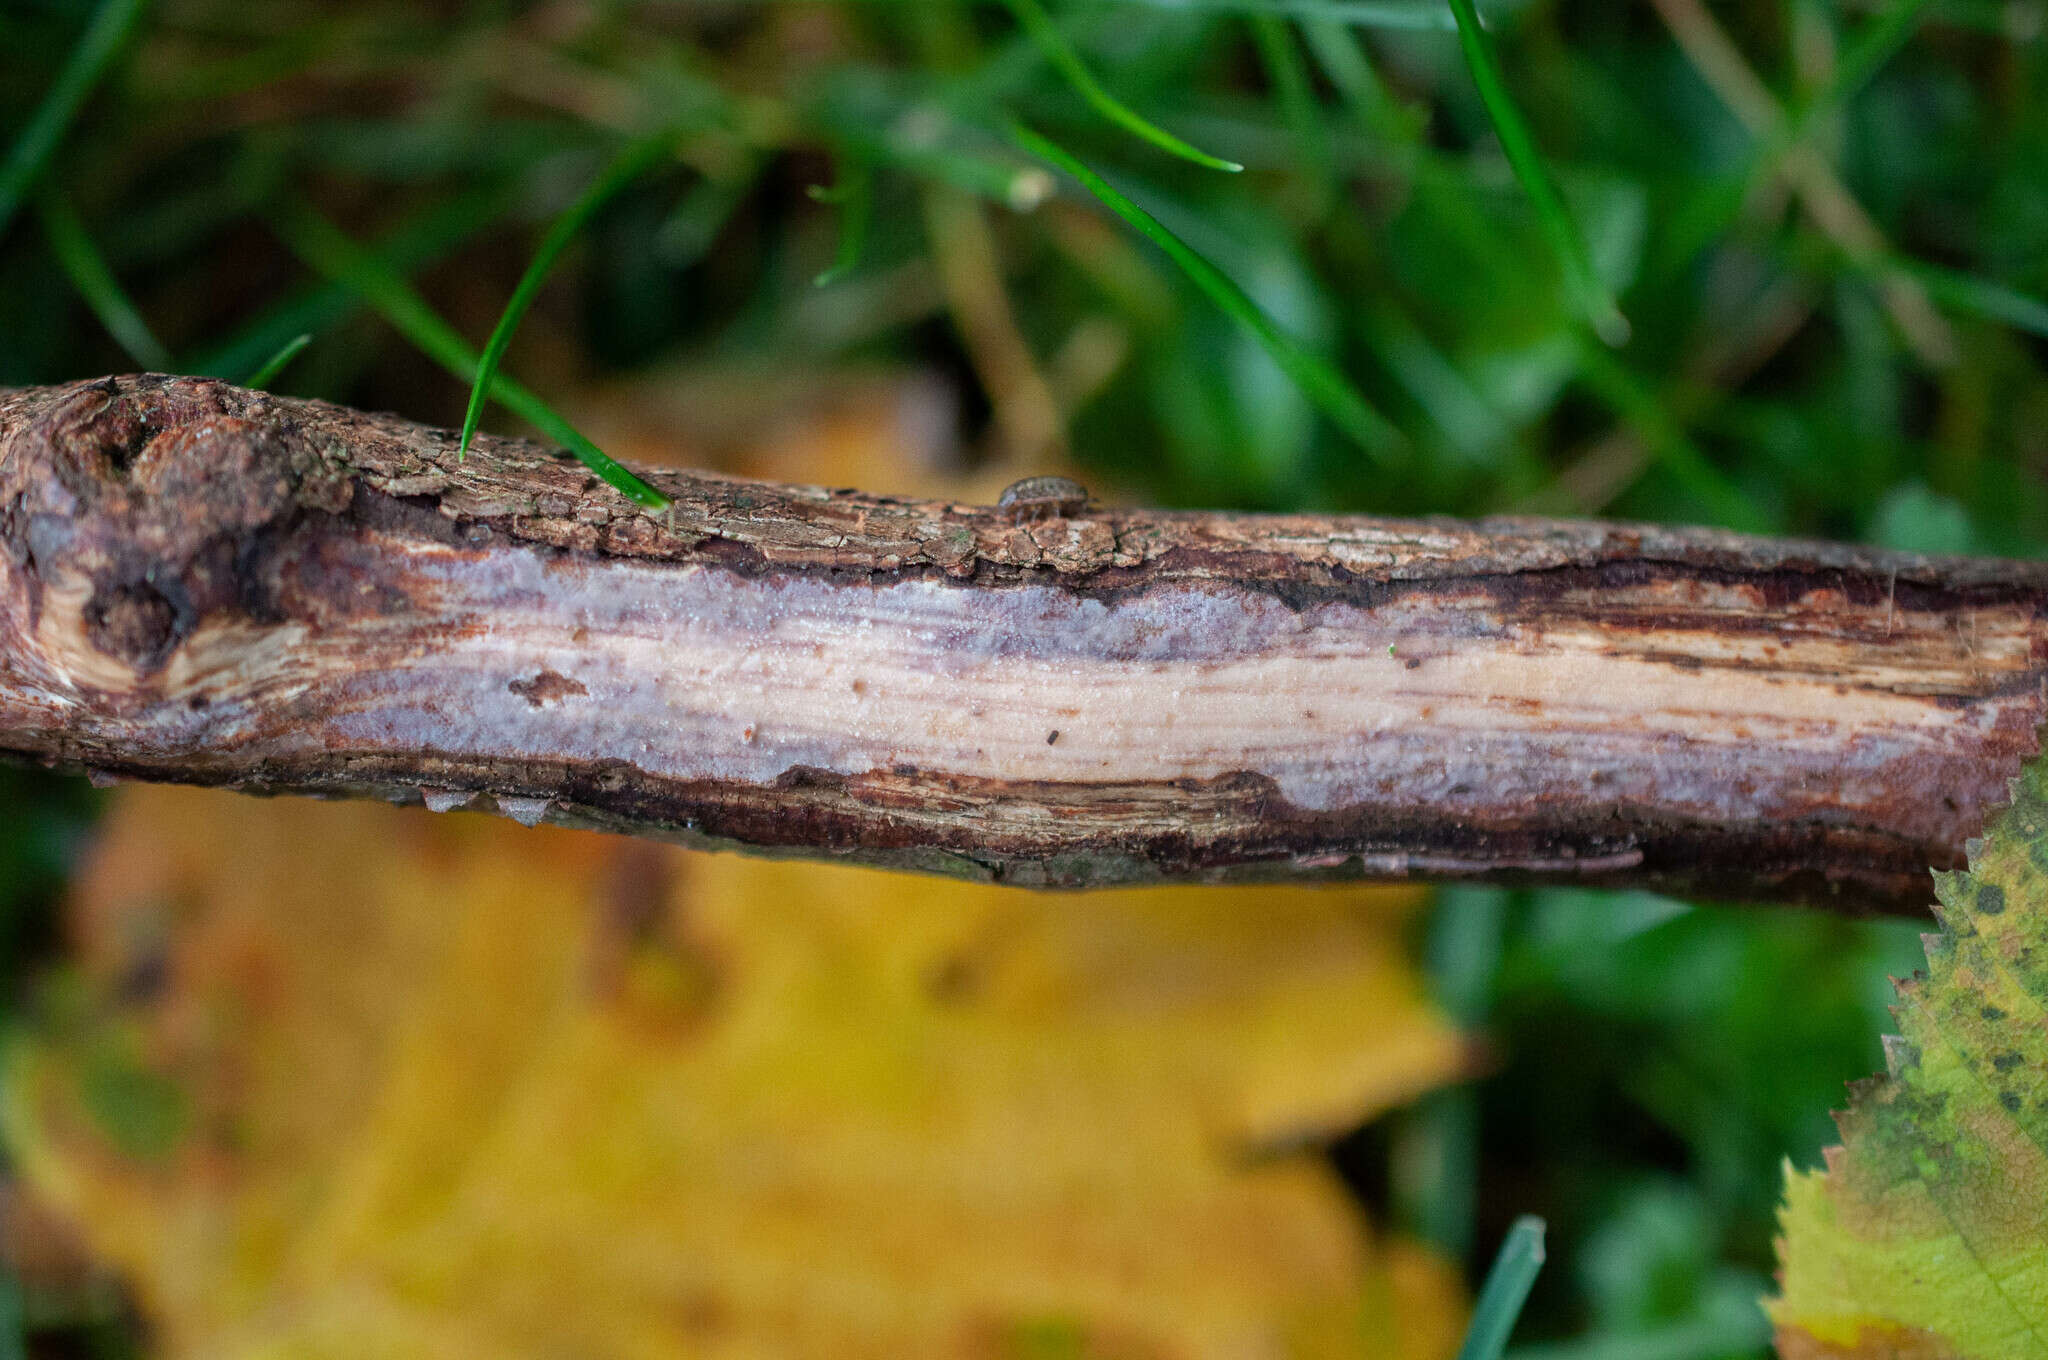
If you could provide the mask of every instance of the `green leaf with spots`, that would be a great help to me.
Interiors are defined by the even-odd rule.
[[[1854,1086],[1849,1110],[1837,1117],[1844,1143],[1828,1152],[1824,1170],[1789,1173],[1779,1244],[1781,1296],[1769,1304],[1781,1356],[1994,1360],[2048,1359],[2048,757],[2036,760],[2013,785],[2013,801],[1970,846],[1970,870],[1936,877],[1942,930],[1926,937],[1928,970],[1898,984],[1900,1034],[1886,1038],[1887,1074]]]

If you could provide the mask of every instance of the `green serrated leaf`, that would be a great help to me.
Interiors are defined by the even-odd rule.
[[[1926,937],[1928,970],[1898,984],[1900,1033],[1886,1039],[1887,1075],[1856,1085],[1848,1111],[1837,1118],[1844,1138],[1822,1171],[1789,1172],[1780,1244],[1782,1295],[1769,1304],[1782,1356],[1960,1357],[1964,1360],[2037,1360],[2048,1355],[2048,758],[2039,758],[2012,784],[2013,800],[1970,847],[1969,871],[1935,876],[1942,929]]]

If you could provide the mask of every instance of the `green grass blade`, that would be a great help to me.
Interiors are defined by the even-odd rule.
[[[1312,18],[1302,22],[1302,33],[1325,75],[1345,103],[1351,106],[1364,126],[1378,134],[1390,137],[1398,132],[1398,120],[1386,92],[1351,30],[1341,23],[1324,18]]]
[[[1866,24],[1847,48],[1827,85],[1803,104],[1790,109],[1753,154],[1744,179],[1745,187],[1763,170],[1774,165],[1822,119],[1839,110],[1866,85],[1915,33],[1928,0],[1895,0],[1882,15]]]
[[[1918,282],[1932,300],[1948,308],[1990,319],[2043,338],[2048,338],[2048,303],[1977,275],[1915,261],[1895,259],[1883,263]]]
[[[836,184],[830,189],[812,185],[808,192],[814,201],[838,204],[842,209],[841,233],[834,264],[814,277],[814,285],[823,288],[848,276],[856,269],[864,249],[873,207],[872,170],[866,158],[849,155],[841,157]]]
[[[1207,168],[1234,173],[1243,170],[1242,164],[1210,155],[1152,124],[1111,95],[1094,77],[1039,0],[1004,0],[1005,5],[1055,68],[1062,74],[1072,88],[1103,117],[1158,148]]]
[[[1271,14],[1303,19],[1318,18],[1347,24],[1402,30],[1442,31],[1451,29],[1455,22],[1440,0],[1105,0],[1105,3],[1126,3],[1171,10],[1235,14]]]
[[[1818,122],[1840,109],[1866,85],[1912,35],[1924,13],[1927,0],[1895,0],[1881,16],[1865,25],[1845,52],[1828,84],[1808,101],[1788,113],[1754,145],[1738,173],[1706,177],[1668,216],[1675,225],[1656,267],[1660,274],[1688,267],[1699,252],[1725,232],[1759,178],[1772,171]]]
[[[1250,16],[1249,23],[1262,62],[1286,120],[1302,147],[1303,157],[1326,203],[1334,194],[1336,172],[1332,142],[1306,66],[1290,32],[1287,18],[1264,13]]]
[[[358,294],[323,279],[296,288],[232,334],[186,362],[188,372],[232,380],[253,372],[299,333],[322,334],[342,324],[364,305]],[[446,253],[492,223],[501,220],[518,189],[517,179],[468,190],[416,212],[377,241],[372,249],[393,268],[407,275],[442,259]]]
[[[1152,216],[1061,147],[1023,125],[1012,122],[1007,132],[1018,147],[1068,173],[1120,218],[1166,253],[1218,306],[1253,332],[1282,371],[1371,458],[1385,466],[1395,462],[1405,441],[1398,430],[1330,365],[1295,342],[1234,282]]]
[[[1480,1118],[1476,1090],[1465,1085],[1432,1092],[1404,1112],[1395,1125],[1390,1167],[1394,1222],[1453,1257],[1464,1258],[1469,1252],[1477,1199]],[[1507,894],[1498,888],[1449,887],[1439,890],[1426,937],[1425,955],[1431,991],[1455,1023],[1483,1028],[1493,1003],[1506,934]]]
[[[153,334],[121,285],[66,198],[51,188],[36,194],[36,206],[41,225],[65,275],[101,323],[136,363],[146,370],[169,373],[174,367],[170,353]]]
[[[656,235],[662,259],[672,269],[681,269],[696,263],[708,252],[727,223],[758,181],[761,161],[755,157],[744,172],[723,178],[706,178],[696,183],[679,201]]]
[[[1635,431],[1653,454],[1657,464],[1723,526],[1747,533],[1771,533],[1781,528],[1736,487],[1689,438],[1658,397],[1609,350],[1586,339],[1579,344],[1580,379]]]
[[[1819,109],[1837,107],[1865,85],[1912,38],[1925,9],[1928,0],[1894,0],[1880,16],[1865,26],[1843,57],[1825,91],[1814,108],[1804,111],[1798,121],[1803,125],[1807,117]]]
[[[561,254],[588,221],[602,206],[667,153],[672,139],[666,134],[657,134],[630,144],[563,214],[555,220],[516,286],[483,351],[462,426],[458,456],[466,456],[499,364],[514,333]]]
[[[1537,1216],[1523,1215],[1512,1224],[1476,1303],[1467,1335],[1457,1360],[1499,1360],[1533,1284],[1545,1260],[1545,1221]]]
[[[4,1262],[0,1262],[0,1360],[28,1360],[25,1311],[23,1291],[18,1281]]]
[[[18,135],[0,167],[0,234],[6,231],[30,188],[35,184],[85,100],[125,44],[147,8],[148,0],[104,0],[30,119]]]
[[[1544,166],[1528,125],[1509,93],[1472,0],[1449,0],[1467,63],[1512,169],[1534,206],[1539,222],[1561,264],[1574,304],[1597,334],[1611,346],[1627,342],[1630,326],[1594,270],[1583,239]]]
[[[287,342],[267,360],[244,380],[241,385],[250,389],[263,390],[311,343],[312,337],[311,333],[302,333]]]
[[[272,222],[283,240],[310,267],[359,295],[420,350],[458,378],[471,381],[479,365],[479,356],[390,265],[302,204],[279,212]],[[535,394],[500,374],[492,379],[491,395],[572,453],[603,480],[640,505],[656,510],[669,505],[667,498],[606,455]]]

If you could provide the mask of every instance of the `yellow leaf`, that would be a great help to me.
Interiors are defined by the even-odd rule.
[[[1050,896],[846,868],[700,856],[622,839],[387,808],[134,788],[118,797],[73,909],[77,960],[8,1062],[8,1148],[30,1186],[131,1277],[166,1355],[301,1356],[1449,1356],[1464,1307],[1454,1271],[1418,1248],[1375,1241],[1330,1170],[1302,1146],[1454,1075],[1464,1047],[1423,999],[1399,940],[1414,894],[1362,889],[1193,889]]]

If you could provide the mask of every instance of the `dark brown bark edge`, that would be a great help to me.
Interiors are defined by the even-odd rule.
[[[1721,896],[1917,911],[2036,743],[2048,670],[2048,568],[1617,524],[1181,514],[1103,508],[1022,524],[989,508],[654,471],[672,510],[641,511],[556,450],[486,437],[461,461],[451,431],[197,379],[143,375],[0,393],[0,754],[115,777],[428,802],[712,845],[822,855],[1058,888],[1165,879],[1460,877],[1648,886]]]

